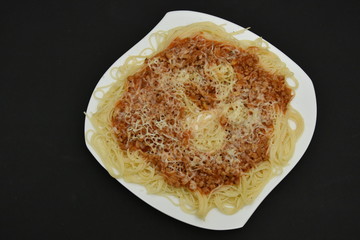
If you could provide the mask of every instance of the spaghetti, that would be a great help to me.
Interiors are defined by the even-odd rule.
[[[129,57],[121,67],[113,70],[112,74],[116,81],[105,89],[96,89],[95,93],[103,93],[98,106],[97,112],[89,116],[95,130],[87,132],[87,139],[100,156],[106,168],[113,177],[144,185],[150,193],[176,197],[170,199],[185,211],[204,218],[211,209],[216,208],[226,214],[233,214],[256,197],[270,178],[281,171],[293,154],[296,142],[302,132],[303,126],[302,116],[290,105],[298,83],[293,75],[275,54],[271,53],[261,39],[254,41],[240,41],[217,25],[207,22],[203,22],[173,29],[166,32],[157,32],[152,37],[151,47],[136,56]],[[291,86],[286,82],[286,78],[291,78],[296,85]],[[290,127],[290,120],[294,126]]]

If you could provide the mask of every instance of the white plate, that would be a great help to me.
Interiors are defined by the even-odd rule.
[[[205,221],[200,219],[195,216],[184,213],[180,208],[175,206],[167,199],[160,196],[148,194],[143,186],[135,184],[127,183],[120,179],[118,181],[129,190],[141,199],[153,207],[166,214],[176,219],[195,226],[208,229],[219,230],[223,230],[239,228],[243,227],[252,214],[264,199],[291,170],[301,158],[310,143],[315,128],[316,118],[316,100],[314,88],[311,80],[299,66],[279,50],[270,44],[270,50],[278,55],[281,59],[295,75],[299,82],[299,87],[296,92],[296,95],[292,102],[293,107],[299,111],[303,117],[305,122],[305,127],[304,132],[296,145],[296,149],[294,155],[290,161],[288,166],[284,168],[281,175],[273,178],[266,186],[252,204],[246,206],[234,215],[224,215],[215,209],[210,211]],[[206,14],[190,11],[174,11],[166,14],[162,20],[155,26],[155,28],[133,47],[116,61],[102,77],[96,87],[104,86],[114,81],[110,75],[110,69],[122,65],[126,58],[131,55],[138,55],[141,50],[149,46],[149,38],[150,34],[159,30],[168,30],[175,27],[182,26],[197,22],[210,21],[216,24],[225,24],[226,31],[237,31],[244,28],[226,20]],[[98,102],[92,94],[86,113],[91,113],[96,112]],[[237,36],[240,39],[254,40],[260,37],[250,31],[246,31],[245,33]],[[99,157],[91,146],[86,143],[89,150],[100,164],[103,165]],[[85,132],[94,128],[86,117],[85,122]]]

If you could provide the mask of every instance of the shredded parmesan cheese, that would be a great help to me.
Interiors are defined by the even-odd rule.
[[[272,135],[278,111],[286,111],[287,106],[292,97],[291,91],[286,85],[284,76],[264,69],[261,65],[253,47],[248,50],[208,39],[200,35],[182,39],[176,38],[167,49],[146,60],[141,70],[128,77],[125,91],[115,107],[112,118],[113,130],[121,149],[139,152],[166,180],[170,184],[177,187],[181,186],[207,194],[219,186],[238,183],[241,175],[258,164],[268,160],[269,141]]]

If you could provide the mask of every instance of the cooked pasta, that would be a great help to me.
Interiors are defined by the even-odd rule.
[[[253,201],[272,177],[279,173],[293,155],[296,142],[303,130],[303,121],[301,116],[291,105],[298,83],[292,73],[276,55],[268,50],[267,44],[261,39],[254,41],[237,40],[233,34],[228,33],[221,27],[209,22],[202,22],[165,31],[155,32],[150,39],[150,47],[145,49],[136,56],[129,57],[123,65],[111,70],[111,75],[115,81],[109,86],[96,89],[94,93],[99,101],[96,113],[86,113],[95,129],[87,132],[87,140],[97,152],[111,176],[130,182],[144,185],[149,193],[163,195],[186,212],[204,218],[211,209],[216,208],[225,214],[232,214]],[[285,79],[290,79],[295,83],[290,86]]]

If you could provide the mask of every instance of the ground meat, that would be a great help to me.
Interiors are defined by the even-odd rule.
[[[260,65],[258,57],[254,54],[234,46],[216,41],[208,40],[200,35],[191,38],[175,39],[169,47],[151,58],[146,59],[144,66],[137,72],[127,78],[126,90],[115,106],[112,118],[114,133],[119,143],[120,148],[124,150],[137,151],[163,176],[169,184],[178,187],[184,187],[207,194],[219,186],[230,184],[239,184],[241,173],[248,171],[260,163],[268,160],[269,141],[273,130],[275,120],[271,115],[274,108],[285,112],[292,97],[292,92],[286,85],[284,76],[275,75],[268,72]],[[192,146],[193,132],[183,124],[187,118],[186,101],[191,101],[201,111],[221,111],[220,107],[223,102],[230,104],[240,99],[247,111],[247,118],[251,119],[257,111],[259,122],[250,126],[246,119],[233,124],[224,114],[218,117],[219,125],[226,133],[226,140],[221,149],[214,152],[202,152]],[[225,63],[232,67],[234,74],[234,83],[228,96],[220,101],[216,94],[216,80],[206,73],[205,65]]]

